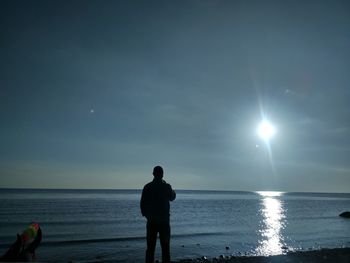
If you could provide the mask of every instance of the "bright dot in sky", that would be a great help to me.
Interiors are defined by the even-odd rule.
[[[269,122],[265,120],[263,120],[259,125],[257,131],[258,135],[265,141],[269,141],[271,137],[272,138],[275,135],[276,131],[275,127]]]
[[[92,114],[95,112],[94,109],[91,109],[90,112]]]

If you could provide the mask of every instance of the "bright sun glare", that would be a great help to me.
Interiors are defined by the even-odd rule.
[[[260,137],[265,141],[267,142],[275,135],[276,131],[275,127],[269,122],[266,120],[262,120],[264,121],[261,121],[258,127],[257,132]]]

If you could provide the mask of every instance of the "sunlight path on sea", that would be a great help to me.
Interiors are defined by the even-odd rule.
[[[259,234],[261,235],[258,246],[256,249],[256,253],[260,255],[274,255],[283,254],[284,250],[284,239],[280,231],[285,227],[285,213],[283,205],[279,197],[284,193],[280,192],[269,192],[265,191],[263,192],[258,192],[262,197],[262,207],[260,211],[262,215],[263,220]]]

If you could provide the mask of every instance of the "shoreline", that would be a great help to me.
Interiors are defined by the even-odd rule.
[[[261,263],[259,262],[268,263],[305,263],[319,263],[317,262],[331,263],[335,262],[340,263],[350,263],[350,247],[346,247],[344,248],[323,249],[317,250],[288,252],[288,253],[284,255],[264,256],[231,256],[227,257],[221,256],[214,258],[207,259],[206,257],[199,258],[193,259],[184,259],[173,262],[175,263],[189,263],[212,262],[241,263]]]

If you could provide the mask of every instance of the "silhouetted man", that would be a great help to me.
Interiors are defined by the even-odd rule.
[[[162,263],[170,263],[170,206],[169,201],[175,200],[176,194],[172,189],[171,185],[167,183],[163,180],[163,168],[157,165],[153,170],[154,177],[153,181],[145,185],[143,189],[140,205],[142,215],[147,218],[147,240],[146,263],[154,263],[154,254],[156,245],[157,235],[159,233],[160,242],[162,250]]]

